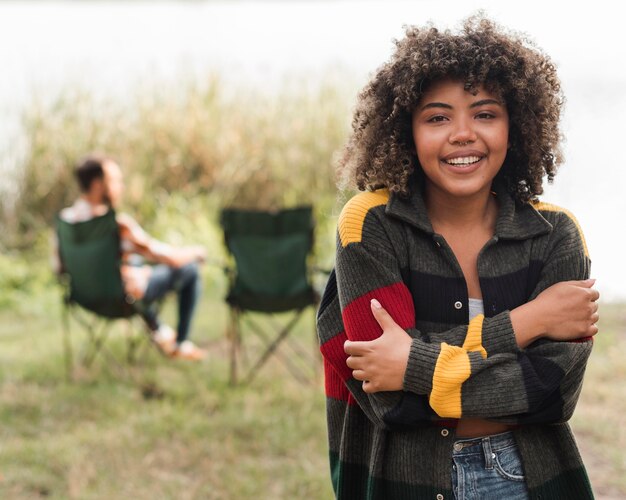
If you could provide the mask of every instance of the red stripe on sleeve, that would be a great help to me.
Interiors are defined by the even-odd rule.
[[[357,341],[364,341],[376,339],[382,334],[382,330],[372,314],[370,303],[371,299],[377,299],[383,307],[402,328],[406,329],[415,327],[415,316],[413,300],[409,291],[403,283],[396,283],[389,286],[373,290],[354,300],[343,309],[342,315],[348,338]]]
[[[332,366],[342,381],[344,381],[352,377],[352,370],[346,365],[347,355],[344,350],[344,342],[348,339],[343,331],[324,343],[320,348],[322,354],[325,360],[329,362]]]
[[[333,365],[326,359],[324,359],[325,389],[325,393],[327,397],[343,401],[348,401],[349,397],[349,391]]]
[[[347,355],[344,350],[343,345],[347,338],[344,332],[341,332],[320,346],[320,349],[324,359],[325,385],[325,390],[326,396],[345,401],[348,401],[348,390],[344,382],[352,377],[352,370],[346,365]]]

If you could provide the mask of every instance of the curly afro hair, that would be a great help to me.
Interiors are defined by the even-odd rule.
[[[465,20],[459,33],[439,30],[433,26],[407,28],[405,38],[395,42],[397,48],[390,61],[384,64],[359,95],[352,125],[353,130],[338,164],[338,173],[343,185],[355,185],[361,190],[372,190],[384,187],[402,196],[409,196],[412,188],[423,180],[423,173],[418,161],[412,134],[412,115],[429,83],[448,78],[462,81],[468,91],[476,93],[479,85],[502,96],[509,112],[509,150],[498,177],[517,201],[524,202],[532,201],[543,192],[542,179],[545,174],[551,182],[562,160],[559,125],[560,113],[564,100],[554,64],[545,54],[523,35],[508,32],[480,14]]]

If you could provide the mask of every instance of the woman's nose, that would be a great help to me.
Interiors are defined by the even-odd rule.
[[[461,118],[456,120],[450,134],[449,141],[452,144],[459,143],[463,143],[474,142],[476,139],[476,134],[473,127],[473,123],[471,119]]]

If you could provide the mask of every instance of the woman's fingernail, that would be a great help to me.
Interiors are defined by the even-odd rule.
[[[378,309],[383,308],[377,299],[371,299],[371,304],[374,308]]]

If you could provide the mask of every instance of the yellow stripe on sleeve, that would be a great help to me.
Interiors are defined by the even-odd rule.
[[[432,408],[442,418],[462,418],[462,404],[461,395],[462,385],[471,376],[471,365],[468,352],[479,352],[484,360],[488,355],[482,344],[482,331],[484,319],[484,315],[480,314],[470,321],[465,341],[462,348],[445,343],[441,344],[441,351],[436,364],[433,376],[433,385],[429,401]]]
[[[387,204],[389,197],[389,193],[387,189],[382,189],[374,192],[366,192],[360,193],[351,199],[344,207],[339,217],[338,228],[339,235],[342,247],[346,247],[350,243],[360,242],[362,239],[362,231],[365,218],[370,209],[374,207]]]
[[[465,350],[457,346],[452,346],[444,342],[441,346],[441,351],[436,364],[433,377],[433,386],[429,401],[432,408],[440,417],[447,418],[460,418],[462,414],[461,397],[461,387],[464,381],[469,378],[471,371],[469,356]]]
[[[472,352],[476,351],[480,353],[484,360],[487,358],[487,352],[482,344],[482,333],[484,318],[484,314],[478,314],[470,322],[465,340],[463,346],[466,351]]]
[[[541,210],[553,212],[558,212],[563,213],[571,219],[574,223],[577,229],[583,244],[585,256],[589,258],[589,254],[585,238],[581,227],[578,221],[574,215],[568,210],[553,204],[542,202],[534,202],[533,205],[535,209],[539,211]]]

